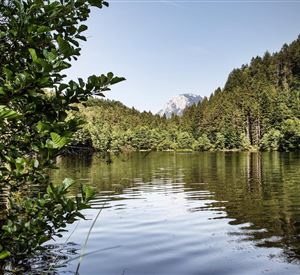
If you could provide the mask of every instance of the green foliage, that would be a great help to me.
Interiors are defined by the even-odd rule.
[[[177,146],[177,143],[172,141],[173,140],[167,139],[165,139],[161,141],[157,146],[157,150],[159,151],[176,150]]]
[[[263,57],[254,57],[250,63],[232,71],[229,76],[224,88],[217,88],[212,95],[201,102],[186,109],[182,117],[174,115],[169,119],[146,112],[139,112],[133,108],[128,108],[119,102],[94,99],[88,101],[86,108],[80,107],[81,116],[86,122],[81,132],[81,138],[75,140],[79,144],[85,144],[91,146],[100,151],[146,150],[195,150],[199,151],[212,150],[247,150],[259,148],[263,150],[299,150],[298,141],[298,126],[297,122],[300,118],[300,37],[289,45],[284,47],[279,53],[271,54],[267,52]]]
[[[300,151],[300,119],[295,118],[293,119],[288,119],[283,122],[279,130],[275,129],[271,129],[262,138],[260,146],[262,150],[270,150],[293,151]]]
[[[59,234],[60,228],[82,216],[79,211],[87,206],[93,192],[86,187],[82,188],[82,196],[74,199],[67,199],[67,191],[72,183],[69,179],[58,186],[53,186],[49,180],[49,169],[55,168],[55,159],[71,141],[75,132],[81,127],[82,120],[73,115],[78,109],[74,104],[86,101],[92,95],[103,96],[110,86],[124,80],[110,73],[90,76],[86,81],[80,78],[76,81],[64,82],[65,76],[63,71],[71,66],[71,62],[79,57],[81,49],[79,43],[86,40],[83,33],[88,27],[81,22],[87,21],[92,6],[100,8],[109,4],[102,0],[43,1],[21,0],[19,1],[2,1],[0,7],[0,131],[1,135],[0,146],[0,191],[8,194],[7,203],[3,206],[5,219],[1,221],[0,248],[0,259],[10,256],[26,255],[54,236]],[[40,190],[33,192],[29,191],[32,186],[39,186]]]
[[[233,130],[229,131],[226,131],[224,134],[225,141],[224,142],[224,146],[223,148],[233,149],[235,148],[239,148],[240,144],[240,134],[237,132]]]
[[[84,119],[85,123],[83,127],[79,132],[72,144],[80,146],[82,144],[90,145],[95,149],[99,151],[146,150],[168,150],[176,148],[177,136],[181,130],[172,128],[173,125],[171,121],[148,112],[141,113],[134,109],[130,109],[119,102],[96,99],[91,99],[86,103],[86,107],[79,106],[80,112],[80,117]],[[91,144],[87,141],[91,139]]]
[[[206,134],[203,134],[195,141],[193,145],[193,149],[196,151],[208,151],[214,148],[211,142],[207,136]]]
[[[287,151],[299,151],[300,149],[300,119],[296,118],[292,119],[289,119],[284,121],[281,128],[282,136],[280,144],[280,150]]]
[[[196,138],[199,133],[205,134],[210,138],[216,149],[246,149],[259,146],[264,150],[282,150],[286,151],[295,150],[299,150],[298,132],[299,126],[297,122],[300,118],[300,36],[296,40],[289,45],[285,45],[278,53],[271,54],[267,52],[263,57],[258,57],[252,58],[250,64],[244,65],[239,69],[235,69],[231,72],[223,89],[218,88],[208,99],[206,98],[198,105],[187,108],[179,123],[184,123],[183,128],[193,133]],[[282,138],[278,131],[282,133]]]
[[[224,135],[223,134],[218,132],[219,133],[216,133],[214,140],[214,147],[215,149],[219,149],[221,150],[225,148],[225,144],[226,140]]]
[[[266,151],[270,150],[271,151],[275,151],[279,149],[283,136],[281,132],[279,130],[275,129],[272,129],[263,135],[263,136],[261,140],[260,147],[262,150]]]
[[[238,148],[243,150],[247,150],[250,149],[251,145],[250,141],[246,135],[245,133],[241,133],[239,139],[239,146]]]
[[[191,134],[187,132],[179,132],[177,135],[177,148],[180,149],[192,149],[192,146],[194,142],[194,140]]]
[[[89,207],[89,201],[93,198],[94,194],[90,187],[85,186],[82,190],[82,196],[78,196],[75,200],[67,196],[68,189],[75,183],[70,179],[65,179],[60,186],[48,185],[45,195],[40,194],[36,197],[30,198],[10,198],[9,203],[10,209],[6,219],[5,223],[2,227],[1,242],[2,246],[9,248],[9,254],[22,257],[24,254],[33,252],[35,248],[56,236],[60,237],[67,223],[72,223],[79,218],[84,218],[80,211]]]
[[[132,138],[132,146],[138,150],[147,150],[151,149],[152,145],[150,137],[151,137],[151,133],[149,128],[145,126],[144,127],[138,128]]]

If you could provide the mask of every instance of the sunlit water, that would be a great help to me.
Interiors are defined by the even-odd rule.
[[[74,274],[78,267],[80,274],[126,275],[157,274],[167,275],[181,274],[300,274],[300,154],[284,153],[138,153],[114,158],[112,164],[107,164],[97,157],[65,157],[58,160],[59,169],[52,175],[56,183],[66,177],[75,178],[79,183],[90,184],[95,187],[99,194],[93,204],[94,209],[84,211],[89,220],[70,226],[69,231],[58,243],[62,244],[68,238],[62,267],[55,268],[58,274]],[[101,212],[93,228],[85,249],[85,241],[94,219],[100,210]],[[81,260],[77,257],[82,253],[85,255]]]

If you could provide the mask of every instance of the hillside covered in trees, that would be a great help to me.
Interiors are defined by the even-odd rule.
[[[158,115],[154,115],[150,112],[139,112],[133,108],[131,109],[119,102],[99,99],[90,99],[85,106],[80,106],[81,117],[83,121],[83,128],[78,132],[72,145],[80,146],[91,147],[98,151],[106,151],[110,150],[115,151],[152,150],[166,150],[191,149],[194,141],[192,134],[184,131],[180,124],[180,120],[178,116],[174,116],[170,119]]]
[[[182,117],[174,116],[168,119],[154,115],[149,112],[139,112],[135,109],[131,109],[118,102],[97,99],[93,99],[88,102],[86,107],[80,107],[82,117],[85,122],[83,127],[75,139],[74,144],[79,145],[88,145],[100,151],[115,150],[199,150],[197,151],[234,149],[247,150],[256,149],[267,150],[296,151],[300,149],[300,37],[289,45],[285,44],[279,52],[272,54],[266,52],[263,57],[255,57],[247,64],[231,72],[223,89],[219,88],[208,98],[206,98],[201,102],[186,109]]]
[[[300,150],[300,144],[300,37],[289,45],[285,44],[278,53],[271,54],[266,52],[263,57],[256,57],[251,60],[250,64],[244,65],[240,69],[235,69],[231,72],[223,89],[218,88],[209,98],[202,101],[198,106],[194,106],[185,111],[183,120],[189,122],[188,130],[194,133],[195,137],[206,135],[211,139],[215,140],[218,136],[223,136],[225,148],[239,148],[245,141],[251,145],[265,150],[269,149],[274,150]]]

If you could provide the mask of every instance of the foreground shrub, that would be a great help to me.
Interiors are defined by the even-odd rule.
[[[71,66],[70,61],[76,60],[80,53],[79,42],[87,40],[82,34],[88,27],[81,23],[89,17],[91,6],[101,8],[108,3],[101,0],[67,0],[61,1],[25,0],[1,1],[0,10],[0,129],[1,136],[0,145],[0,192],[6,194],[6,200],[2,206],[0,241],[0,260],[10,256],[19,256],[26,255],[54,236],[59,236],[60,229],[82,216],[79,211],[87,207],[92,195],[90,188],[82,188],[82,194],[73,200],[67,198],[67,191],[72,183],[69,179],[58,186],[53,186],[49,179],[49,169],[55,168],[55,160],[69,142],[80,126],[81,121],[75,117],[67,117],[71,110],[78,111],[74,104],[85,101],[92,95],[102,96],[104,91],[109,90],[109,86],[123,80],[110,73],[98,76],[94,75],[89,77],[86,82],[79,78],[77,82],[71,81],[65,84],[63,71]],[[38,190],[30,191],[32,186],[38,186]]]

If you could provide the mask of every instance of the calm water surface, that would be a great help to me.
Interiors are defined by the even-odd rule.
[[[81,253],[84,242],[95,216],[102,210],[89,238],[87,248],[82,252],[88,254],[82,259],[78,274],[128,275],[155,274],[161,275],[191,274],[300,274],[300,154],[281,153],[163,153],[138,153],[114,158],[112,164],[108,165],[96,156],[90,157],[65,157],[59,160],[59,169],[53,175],[54,181],[60,181],[66,177],[71,177],[80,182],[94,186],[99,193],[93,204],[94,208],[85,212],[89,220],[80,222],[71,226],[68,233],[58,242],[63,242],[74,231],[67,243],[66,254],[71,261],[56,270],[60,274],[74,274],[79,260],[77,256]]]

